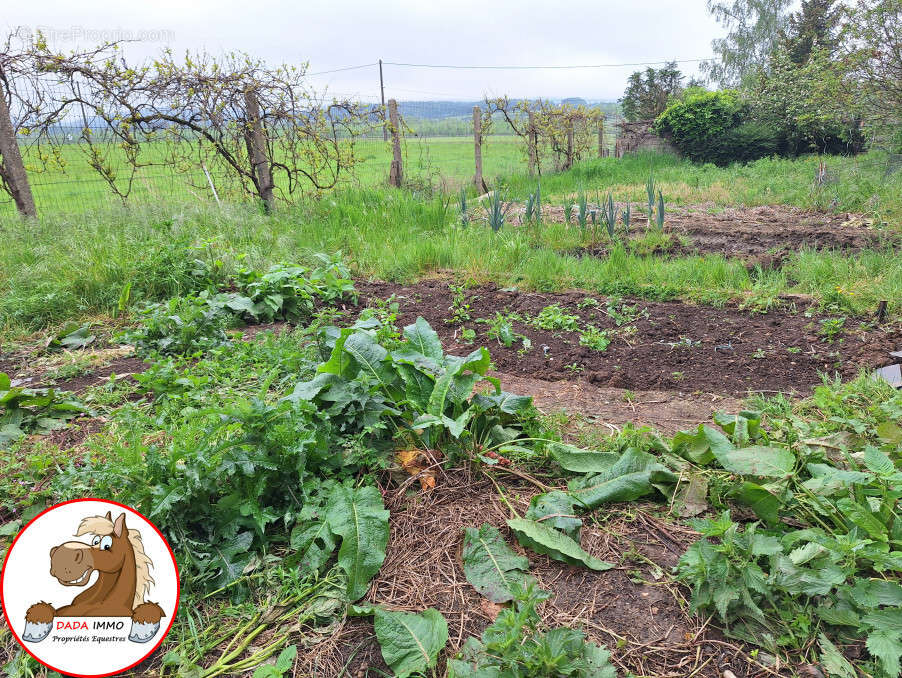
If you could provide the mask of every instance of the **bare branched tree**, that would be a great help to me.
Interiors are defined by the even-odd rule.
[[[305,80],[306,66],[270,66],[245,54],[231,54],[221,58],[189,53],[178,59],[168,50],[154,61],[138,66],[127,64],[116,42],[68,54],[53,51],[40,34],[19,30],[7,35],[0,58],[0,87],[10,108],[15,137],[26,153],[29,172],[66,169],[61,144],[71,140],[115,195],[124,201],[130,196],[143,169],[157,165],[182,174],[185,182],[202,189],[212,174],[238,194],[258,196],[270,207],[276,198],[286,199],[305,191],[319,192],[334,187],[357,163],[354,140],[374,123],[372,112],[351,101],[331,99],[310,89]],[[14,185],[0,163],[0,187],[12,196]],[[62,129],[77,130],[73,138]]]
[[[116,51],[118,43],[106,43],[94,48],[64,54],[50,52],[42,35],[19,27],[7,33],[0,48],[0,95],[4,100],[10,123],[12,143],[23,147],[28,173],[64,169],[65,162],[60,151],[61,136],[59,130],[75,100],[45,67],[50,62],[55,67],[110,58]],[[0,157],[0,189],[14,199],[20,211],[27,212],[21,202],[12,164]]]
[[[163,164],[184,170],[201,167],[234,180],[243,193],[257,195],[269,204],[273,191],[285,198],[310,187],[318,192],[336,186],[341,176],[355,166],[354,139],[365,130],[369,113],[350,101],[327,100],[305,85],[305,67],[284,65],[273,68],[244,54],[231,54],[219,59],[205,54],[187,54],[180,60],[167,50],[159,59],[138,68],[117,60],[46,63],[68,86],[74,101],[89,107],[117,139],[132,174],[143,165]],[[99,149],[89,129],[83,136],[94,168],[123,196],[130,190],[131,179],[119,188],[109,163],[110,144]],[[157,142],[164,152],[142,161],[145,142]],[[265,149],[265,160],[257,155],[259,141]]]
[[[486,114],[490,119],[495,113],[500,113],[516,134],[525,141],[524,150],[529,155],[531,145],[530,136],[534,138],[537,169],[541,170],[543,163],[551,162],[556,171],[567,169],[582,159],[588,157],[596,142],[598,126],[603,123],[604,115],[601,110],[581,105],[557,104],[542,100],[535,101],[521,100],[514,103],[506,97],[485,100]]]

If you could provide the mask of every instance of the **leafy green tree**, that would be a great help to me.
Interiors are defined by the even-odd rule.
[[[839,34],[843,11],[842,5],[837,5],[837,0],[803,0],[800,10],[789,16],[788,26],[783,37],[783,42],[793,62],[799,65],[805,64],[815,48],[819,49],[831,55],[836,52],[840,41]]]
[[[853,62],[849,59],[831,56],[830,51],[818,47],[811,52],[803,64],[798,64],[790,48],[780,47],[770,58],[767,70],[760,73],[757,81],[749,87],[747,95],[751,108],[751,117],[774,130],[779,138],[781,153],[792,155],[808,152],[834,153],[859,151],[863,145],[861,97],[861,86],[852,69]]]
[[[870,133],[879,139],[890,139],[896,152],[902,152],[902,69],[902,0],[858,0],[857,4],[848,10],[844,32],[846,56],[853,62],[857,77],[861,85],[861,97],[860,102]]]
[[[718,83],[723,87],[731,87],[743,84],[753,78],[759,69],[765,66],[770,55],[776,47],[781,30],[785,29],[788,21],[787,10],[793,0],[708,0],[708,9],[717,21],[728,29],[726,37],[712,41],[712,48],[717,58],[702,64],[702,71],[710,81]]]
[[[667,138],[687,157],[696,162],[712,162],[719,165],[725,165],[735,161],[745,162],[777,153],[775,135],[764,126],[748,122],[748,106],[737,89],[711,92],[694,88],[670,105],[655,122],[655,131]]]
[[[683,90],[682,82],[684,77],[677,67],[676,62],[669,62],[663,68],[655,69],[650,67],[643,71],[635,71],[629,78],[627,87],[620,101],[624,117],[629,121],[654,119],[665,110],[671,98],[679,95]]]

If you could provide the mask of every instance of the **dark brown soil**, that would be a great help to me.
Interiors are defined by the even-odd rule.
[[[260,334],[271,331],[276,337],[283,332],[288,331],[292,328],[287,322],[279,321],[280,322],[264,323],[265,324],[249,325],[242,328],[241,340],[246,342],[253,341]]]
[[[439,334],[446,351],[460,356],[480,345],[489,346],[495,368],[502,373],[546,381],[583,380],[597,386],[642,391],[709,392],[738,395],[753,391],[775,391],[805,394],[822,381],[821,374],[855,377],[861,369],[891,364],[888,352],[902,347],[902,329],[897,325],[874,328],[853,319],[847,319],[841,339],[831,343],[820,334],[822,316],[811,310],[806,314],[803,300],[797,300],[795,312],[780,309],[761,315],[732,306],[718,308],[678,302],[625,301],[639,309],[639,317],[619,328],[606,312],[606,300],[597,296],[598,306],[581,308],[577,305],[588,296],[584,292],[539,293],[505,290],[487,284],[468,291],[470,320],[460,325],[449,325],[451,298],[447,281],[431,280],[407,286],[376,282],[358,282],[362,300],[384,299],[394,294],[400,306],[398,325],[411,323],[421,314]],[[566,313],[580,316],[579,326],[591,324],[610,332],[611,344],[603,353],[579,345],[579,332],[540,330],[517,320],[513,329],[531,339],[533,349],[521,355],[519,342],[508,348],[485,336],[489,325],[475,320],[513,311],[532,318],[550,304],[559,304]],[[463,342],[462,329],[471,329],[477,334],[473,344]]]
[[[463,529],[487,522],[499,528],[509,544],[530,559],[530,571],[541,588],[553,594],[539,609],[545,628],[564,626],[582,630],[592,642],[606,645],[620,674],[720,677],[727,667],[739,676],[765,675],[741,656],[741,646],[726,642],[720,635],[685,613],[684,593],[670,582],[668,574],[696,534],[653,516],[660,506],[632,503],[626,513],[611,505],[597,526],[586,520],[581,537],[582,546],[591,554],[616,565],[605,573],[572,567],[520,548],[504,523],[511,515],[490,482],[469,477],[466,471],[450,470],[430,493],[403,494],[394,489],[384,491],[386,507],[390,509],[390,536],[385,561],[365,600],[388,608],[414,612],[429,608],[437,609],[448,622],[450,636],[446,656],[453,657],[469,636],[478,636],[498,615],[500,607],[483,599],[467,582],[460,561]],[[327,642],[299,655],[299,675],[335,675],[333,666],[344,666],[349,676],[373,676],[385,669],[368,620],[350,620]],[[522,515],[536,489],[530,486],[507,486],[504,493]]]
[[[67,380],[60,380],[53,383],[44,383],[39,380],[28,387],[51,387],[63,391],[80,392],[104,381],[114,374],[118,376],[135,374],[143,372],[147,367],[143,359],[133,356],[116,359],[104,365],[96,367],[87,373]]]
[[[124,349],[112,346],[92,346],[88,353],[96,356],[93,364],[85,365],[80,374],[67,379],[55,378],[53,374],[60,365],[52,365],[41,347],[35,346],[30,348],[25,348],[14,354],[0,355],[0,371],[7,374],[23,388],[53,388],[60,391],[78,392],[104,381],[112,375],[127,375],[142,372],[147,368],[146,362],[130,353],[128,347]],[[79,355],[81,351],[74,351],[73,355]]]
[[[775,268],[781,264],[783,258],[804,248],[819,250],[837,250],[848,254],[900,245],[900,235],[871,228],[863,216],[846,213],[819,212],[784,206],[763,206],[750,208],[727,208],[714,214],[703,208],[668,208],[664,230],[674,236],[664,248],[646,254],[668,254],[672,256],[683,256],[693,254],[720,254],[745,260],[752,264],[761,263],[763,268]],[[647,220],[641,207],[634,205],[631,239],[635,241],[646,234]],[[563,208],[550,207],[543,211],[543,219],[563,223]],[[598,245],[581,250],[577,254],[605,256],[607,245],[603,242]]]
[[[101,431],[105,428],[107,422],[105,418],[95,417],[74,420],[68,427],[55,430],[49,433],[44,439],[49,443],[55,445],[61,450],[65,450],[73,448],[82,443],[88,436]]]

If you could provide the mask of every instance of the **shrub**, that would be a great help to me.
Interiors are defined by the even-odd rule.
[[[655,121],[655,132],[671,140],[682,154],[697,162],[711,162],[724,163],[720,149],[720,145],[726,133],[741,123],[743,115],[743,108],[738,93],[732,90],[725,90],[715,92],[693,91],[669,106]]]
[[[779,150],[779,144],[777,133],[766,124],[755,122],[747,122],[725,131],[720,138],[718,143],[711,149],[711,160],[717,164],[725,165],[731,162],[748,162],[777,154]]]

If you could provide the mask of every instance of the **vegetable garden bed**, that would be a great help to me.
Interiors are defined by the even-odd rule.
[[[448,281],[434,280],[407,286],[387,283],[357,283],[364,299],[384,299],[393,295],[397,302],[399,323],[410,323],[420,314],[435,328],[450,353],[468,352],[474,344],[491,346],[493,364],[499,372],[549,381],[584,380],[592,384],[634,390],[707,391],[723,394],[742,394],[752,391],[810,392],[811,387],[822,382],[822,375],[853,378],[859,371],[893,363],[888,353],[902,346],[902,330],[898,325],[877,327],[871,322],[816,311],[805,299],[784,300],[783,307],[763,313],[750,308],[697,306],[678,301],[611,300],[581,292],[557,294],[531,293],[488,286],[458,287]],[[496,331],[503,320],[510,326],[510,347]]]
[[[678,256],[697,254],[716,254],[743,259],[750,263],[771,263],[770,267],[778,267],[782,258],[803,248],[815,250],[834,250],[849,254],[897,246],[901,240],[896,233],[878,229],[865,216],[841,212],[822,212],[777,205],[746,208],[735,207],[713,210],[705,206],[666,207],[665,232],[672,237],[656,239],[654,243],[641,243],[642,239],[658,230],[655,224],[648,228],[643,205],[633,205],[630,239],[633,247],[645,253]],[[542,220],[549,223],[566,223],[565,208],[555,205],[542,205]],[[605,257],[608,251],[606,236],[602,236],[598,244],[576,250],[575,254]],[[578,228],[575,214],[570,217],[574,228]],[[603,233],[604,229],[599,223],[598,232]]]
[[[152,516],[180,558],[185,607],[164,647],[134,672],[141,676],[298,675],[408,676],[683,677],[820,675],[855,676],[851,661],[882,678],[897,674],[902,650],[902,524],[898,517],[901,394],[872,378],[826,382],[808,399],[756,398],[753,411],[721,395],[722,411],[662,437],[646,428],[574,436],[569,417],[544,416],[515,384],[591,382],[620,386],[624,407],[634,408],[632,389],[678,394],[705,388],[735,395],[758,389],[806,394],[831,371],[847,378],[886,359],[901,337],[899,325],[879,326],[838,313],[823,314],[800,298],[720,308],[596,297],[582,292],[543,294],[433,280],[407,286],[350,280],[341,261],[322,256],[316,269],[282,265],[207,282],[200,292],[147,307],[124,336],[148,368],[131,379],[112,379],[117,366],[140,367],[124,348],[95,348],[91,325],[65,331],[2,361],[15,373],[0,375],[3,471],[2,538],[10,538],[41,505],[86,494],[115,498]],[[35,675],[26,655],[18,653],[7,668],[9,675]],[[12,656],[12,636],[1,630],[0,647]]]

